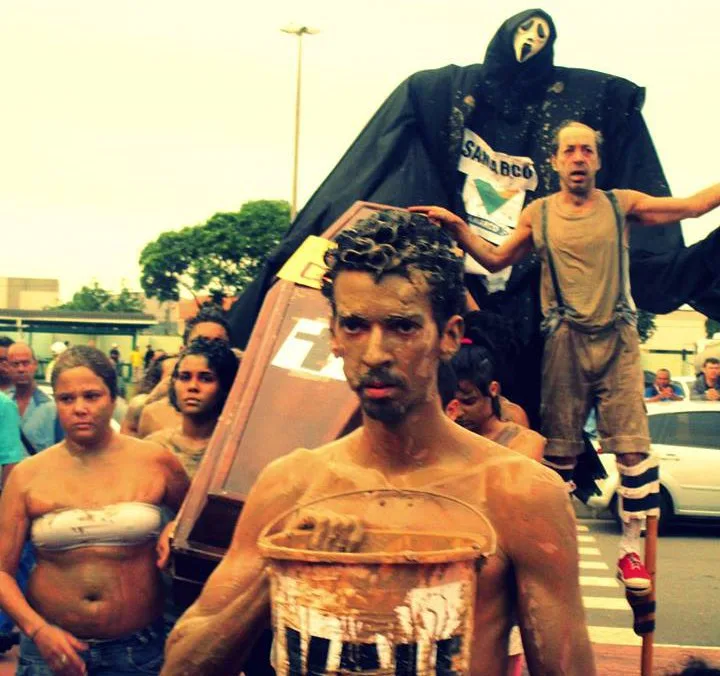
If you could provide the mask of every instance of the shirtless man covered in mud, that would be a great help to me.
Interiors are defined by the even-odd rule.
[[[443,413],[437,391],[438,360],[449,360],[458,349],[463,333],[464,292],[461,261],[452,252],[449,237],[423,217],[392,210],[366,219],[337,237],[338,248],[325,255],[329,267],[322,290],[330,302],[333,352],[344,359],[345,376],[362,403],[363,425],[345,437],[314,450],[299,449],[271,463],[263,472],[248,496],[226,556],[207,582],[199,599],[182,617],[169,637],[163,674],[239,674],[258,635],[270,624],[270,595],[266,565],[256,544],[263,528],[293,506],[346,491],[381,489],[412,489],[430,491],[467,503],[487,517],[497,536],[496,548],[478,574],[471,673],[492,676],[506,673],[508,634],[516,612],[531,674],[595,674],[579,587],[576,525],[563,483],[552,471],[454,424]],[[311,523],[315,548],[346,552],[362,544],[364,514],[322,514]],[[448,531],[458,524],[428,520],[425,530]],[[393,528],[393,512],[383,526]]]

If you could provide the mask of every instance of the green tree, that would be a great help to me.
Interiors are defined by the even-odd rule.
[[[62,309],[89,312],[142,312],[144,308],[143,299],[138,295],[123,287],[120,293],[115,295],[100,286],[95,280],[91,286],[83,286],[78,292],[74,293],[71,300],[52,309]]]
[[[123,286],[119,294],[112,296],[105,306],[105,311],[110,312],[144,312],[144,300],[140,294],[131,292],[130,290]]]
[[[716,333],[720,333],[720,322],[708,317],[705,322],[706,338],[711,339]]]
[[[258,200],[245,203],[238,212],[217,213],[203,224],[185,227],[178,231],[165,232],[144,247],[140,257],[142,287],[148,297],[154,297],[161,301],[179,300],[181,287],[195,296],[208,293],[216,303],[225,297],[238,295],[256,276],[268,255],[278,243],[289,227],[290,219],[290,205],[284,200]]]
[[[641,344],[644,343],[656,332],[655,315],[649,312],[640,309],[638,312],[638,321],[637,328]]]

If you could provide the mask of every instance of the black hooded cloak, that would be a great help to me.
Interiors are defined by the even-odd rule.
[[[453,65],[412,74],[391,94],[297,216],[284,240],[269,258],[263,270],[233,306],[230,315],[235,343],[245,347],[265,294],[279,268],[309,234],[320,234],[357,200],[396,205],[436,204],[465,215],[461,191],[465,175],[457,171],[465,129],[473,131],[498,152],[532,158],[537,175],[537,188],[526,195],[525,204],[558,190],[557,178],[549,163],[554,132],[565,119],[582,122],[603,133],[602,166],[595,182],[600,189],[633,189],[657,196],[670,196],[670,190],[641,112],[645,90],[624,78],[589,70],[554,66],[553,47],[557,34],[552,18],[541,9],[530,9],[505,20],[489,44],[484,63],[463,67]],[[634,299],[639,307],[655,313],[669,312],[686,302],[720,319],[720,282],[715,283],[720,237],[716,232],[691,248],[684,247],[679,223],[659,228],[634,227],[631,238],[631,279]],[[530,380],[537,384],[517,400],[532,412],[536,409],[540,359],[539,261],[533,253],[514,267],[505,290],[488,294],[481,279],[468,274],[468,286],[482,309],[493,310],[512,320],[522,342],[526,345],[528,364],[533,364]],[[544,49],[524,63],[517,62],[512,45],[516,29],[532,15],[546,18],[551,32]]]

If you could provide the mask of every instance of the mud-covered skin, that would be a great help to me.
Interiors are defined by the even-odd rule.
[[[467,503],[472,508],[452,515],[452,529],[468,532],[480,529],[474,511],[480,511],[497,531],[497,550],[479,573],[472,655],[472,673],[492,676],[506,673],[507,639],[516,600],[531,674],[591,674],[595,673],[579,590],[575,522],[564,487],[554,474],[538,464],[459,427],[444,415],[437,392],[437,364],[457,351],[462,333],[462,319],[455,314],[440,329],[434,319],[423,276],[388,275],[376,281],[367,272],[343,271],[335,280],[335,312],[331,323],[333,352],[343,358],[348,385],[358,393],[363,409],[363,426],[348,436],[315,450],[298,450],[268,465],[248,496],[227,554],[207,582],[199,599],[180,620],[168,641],[164,674],[222,675],[240,672],[255,639],[270,623],[270,598],[265,564],[256,545],[263,528],[294,507],[348,491],[396,488],[432,491]],[[383,515],[383,524],[366,523],[364,503],[359,499],[355,515],[352,502],[343,501],[349,513],[368,526],[433,529],[446,532],[449,524],[418,502],[416,515],[399,523],[396,511]],[[486,520],[482,520],[482,535],[486,535]]]
[[[199,601],[183,616],[169,640],[165,674],[222,674],[239,667],[258,631],[270,625],[269,593],[263,562],[254,542],[264,526],[292,506],[347,491],[395,488],[428,490],[462,500],[485,514],[498,534],[498,552],[490,558],[478,577],[472,671],[476,674],[504,674],[511,607],[516,596],[527,661],[533,674],[593,674],[594,670],[579,591],[575,523],[565,489],[554,473],[517,454],[509,454],[505,449],[447,421],[442,434],[453,449],[437,464],[388,471],[377,465],[364,428],[335,443],[313,451],[299,450],[273,463],[265,470],[252,490],[240,519],[232,547],[207,584]],[[417,524],[430,525],[419,504]],[[472,522],[453,524],[459,530],[472,526]]]
[[[109,428],[115,401],[106,380],[90,367],[115,371],[101,352],[80,345],[67,351],[58,361],[53,376],[58,418],[67,436],[64,441],[20,463],[11,473],[0,498],[0,603],[22,631],[31,638],[48,666],[64,676],[81,676],[87,669],[78,652],[87,648],[84,638],[116,638],[143,629],[162,613],[162,589],[158,574],[163,552],[156,551],[154,542],[123,546],[86,546],[61,551],[36,548],[36,564],[30,576],[26,598],[13,578],[33,520],[55,511],[67,509],[96,509],[123,502],[137,502],[155,505],[165,504],[175,511],[180,505],[190,484],[187,475],[171,453],[157,446],[115,433]]]

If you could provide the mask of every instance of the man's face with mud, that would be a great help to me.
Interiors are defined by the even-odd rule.
[[[376,281],[370,273],[357,271],[342,271],[334,282],[334,298],[335,312],[332,322],[332,341],[334,353],[344,358],[344,369],[349,385],[359,396],[363,410],[371,418],[390,424],[396,424],[404,420],[415,407],[437,396],[436,377],[441,339],[432,311],[429,286],[424,275],[419,272],[411,273],[410,280],[398,274],[387,274]]]

